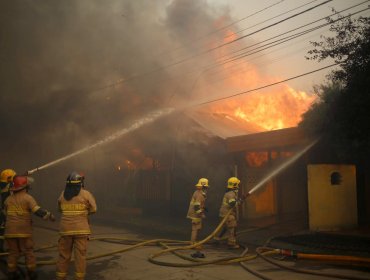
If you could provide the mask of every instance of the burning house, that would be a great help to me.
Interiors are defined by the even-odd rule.
[[[243,187],[242,191],[246,193],[271,173],[272,170],[280,165],[306,144],[308,140],[300,130],[296,128],[289,128],[285,129],[228,138],[226,141],[229,153],[233,153],[239,176],[243,183]],[[252,195],[242,210],[243,217],[249,220],[254,220],[266,218],[271,219],[275,222],[288,219],[301,217],[307,220],[307,191],[305,185],[307,177],[303,167],[304,161],[300,158],[292,167],[274,177],[269,179],[254,195]]]
[[[104,177],[95,175],[93,184],[97,186],[97,191],[102,198],[111,203],[103,203],[107,211],[142,214],[184,216],[188,205],[188,201],[194,189],[194,185],[198,178],[206,177],[210,180],[211,188],[208,199],[210,217],[217,218],[219,205],[223,195],[227,178],[234,175],[242,176],[242,185],[248,187],[257,182],[263,176],[266,166],[271,167],[269,158],[278,159],[275,163],[291,156],[295,150],[285,146],[290,142],[277,140],[278,150],[266,152],[260,149],[265,147],[250,146],[245,159],[253,171],[248,178],[244,178],[244,167],[236,153],[241,150],[230,148],[230,143],[236,139],[262,134],[270,127],[277,128],[284,124],[284,116],[273,120],[277,116],[275,112],[262,118],[266,123],[251,120],[259,116],[254,112],[243,111],[240,107],[236,109],[208,106],[207,110],[194,110],[186,113],[180,112],[174,113],[171,117],[158,120],[155,124],[136,131],[110,146],[102,148],[100,153],[99,172],[90,172],[96,174],[105,174]],[[281,209],[277,207],[276,195],[276,187],[270,183],[260,195],[258,210],[254,215],[250,216],[249,210],[243,208],[243,217],[247,219],[270,217],[276,215]],[[293,148],[298,148],[304,136],[295,140],[290,139]],[[299,201],[294,201],[302,208],[293,210],[303,213],[304,204]],[[290,113],[285,119],[290,122],[294,119]],[[266,97],[272,102],[271,95]],[[109,176],[110,180],[106,181],[105,176]],[[284,212],[290,215],[290,209]]]
[[[44,172],[37,173],[34,193],[42,204],[54,210],[57,196],[63,191],[66,175],[73,170],[85,171],[87,185],[97,197],[100,210],[104,213],[134,213],[184,216],[195,183],[201,176],[210,179],[211,190],[207,200],[211,212],[216,217],[227,178],[234,175],[241,177],[243,190],[248,191],[276,166],[295,155],[308,141],[295,126],[313,101],[314,96],[283,83],[255,92],[251,90],[282,80],[277,74],[271,75],[266,66],[268,57],[250,56],[244,60],[234,60],[233,54],[239,49],[245,49],[256,43],[253,37],[227,44],[237,38],[238,27],[229,25],[232,20],[227,9],[214,9],[203,1],[172,1],[165,9],[153,0],[150,6],[134,1],[119,1],[113,6],[97,1],[85,1],[71,6],[61,2],[57,5],[7,4],[12,8],[4,19],[17,36],[9,39],[5,54],[3,80],[7,81],[1,100],[9,107],[0,113],[8,135],[18,135],[20,130],[25,137],[4,137],[3,143],[7,151],[2,154],[3,164],[23,171],[60,158],[83,148],[128,126],[130,122],[158,109],[174,108],[179,110],[104,146],[94,147],[82,156],[71,158]],[[290,167],[269,181],[251,197],[242,212],[242,218],[247,220],[266,219],[280,220],[303,217],[307,221],[308,214],[307,173],[308,155],[304,155]],[[365,212],[370,216],[366,203],[361,203]],[[130,11],[128,17],[121,17],[124,10]],[[203,38],[194,46],[194,38]],[[27,44],[18,44],[21,37]],[[49,16],[59,10],[58,16]]]
[[[208,177],[212,186],[208,201],[211,218],[216,218],[227,178],[236,175],[241,179],[242,192],[246,193],[259,184],[260,186],[248,199],[241,209],[241,218],[248,223],[271,223],[291,221],[315,229],[333,229],[353,226],[366,222],[368,197],[358,196],[365,188],[361,168],[350,164],[333,163],[322,155],[323,146],[319,143],[295,159],[288,166],[281,168],[285,163],[301,153],[303,148],[313,142],[300,127],[291,127],[268,131],[260,124],[240,120],[240,113],[230,114],[216,111],[211,112],[195,111],[189,114],[177,113],[170,118],[160,120],[154,126],[135,132],[132,139],[146,139],[141,141],[130,142],[130,137],[115,145],[111,153],[117,150],[131,150],[130,154],[110,169],[113,184],[122,186],[107,194],[104,190],[101,197],[113,196],[116,202],[114,206],[125,212],[148,215],[173,216],[183,217],[196,180],[201,177]],[[319,201],[321,196],[327,201]],[[162,135],[160,131],[168,131]],[[331,190],[325,193],[324,189]]]
[[[238,175],[244,183],[241,190],[246,193],[262,181],[261,187],[248,200],[241,210],[243,219],[251,223],[263,221],[264,223],[289,222],[297,223],[312,230],[332,230],[355,227],[368,224],[369,218],[369,194],[366,190],[366,182],[368,177],[363,171],[364,167],[349,163],[335,162],[325,156],[325,146],[319,142],[299,156],[305,146],[309,145],[312,140],[298,127],[284,129],[234,137],[226,139],[228,152],[232,153],[238,170]],[[293,156],[298,156],[288,165],[284,166]]]

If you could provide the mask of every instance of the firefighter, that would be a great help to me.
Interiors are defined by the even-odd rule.
[[[13,181],[10,187],[11,195],[5,200],[4,207],[6,218],[5,232],[4,236],[7,244],[9,253],[7,261],[8,279],[20,279],[17,269],[17,261],[21,254],[25,254],[25,259],[28,279],[32,280],[37,279],[36,268],[36,260],[33,250],[32,227],[31,213],[45,220],[55,221],[54,215],[50,212],[40,207],[32,196],[28,192],[33,181],[32,177],[22,176],[14,176]]]
[[[3,237],[5,228],[5,218],[6,218],[4,210],[4,203],[6,199],[10,194],[10,192],[9,188],[12,181],[16,173],[14,170],[10,169],[6,169],[1,172],[0,177],[0,193],[1,197],[0,202],[0,237]],[[0,252],[4,252],[4,240],[0,238]]]
[[[238,205],[240,201],[238,197],[238,193],[240,180],[236,177],[230,177],[227,182],[227,188],[226,192],[223,197],[222,203],[220,209],[219,216],[223,219],[228,211],[232,209],[230,214],[227,219],[224,226],[223,232],[227,232],[227,244],[230,249],[236,249],[240,247],[236,241],[236,231],[238,216]],[[220,235],[219,237],[214,239],[218,240],[220,239]]]
[[[191,242],[192,244],[196,243],[197,238],[199,230],[202,228],[202,221],[205,217],[205,210],[206,210],[205,206],[206,196],[209,186],[208,179],[204,178],[200,178],[198,182],[195,186],[196,186],[196,190],[193,194],[190,203],[187,215],[187,218],[191,219],[192,226],[191,237]],[[191,256],[195,258],[203,258],[206,256],[200,252],[201,248],[197,247],[195,252]]]
[[[58,200],[58,207],[62,214],[60,225],[60,234],[61,236],[58,243],[59,257],[57,264],[57,270],[56,275],[58,280],[64,280],[67,276],[68,266],[71,259],[72,251],[73,249],[75,266],[75,280],[81,280],[85,278],[86,264],[86,255],[88,239],[91,233],[88,219],[88,215],[96,212],[97,208],[94,196],[88,191],[84,189],[84,176],[76,172],[71,172],[67,178],[65,190],[63,191]]]

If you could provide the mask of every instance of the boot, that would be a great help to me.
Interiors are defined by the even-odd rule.
[[[36,272],[34,271],[28,271],[27,273],[29,280],[37,280],[38,278],[38,276]]]

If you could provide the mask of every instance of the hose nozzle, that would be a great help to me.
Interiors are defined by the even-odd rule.
[[[31,175],[35,172],[39,170],[39,168],[35,168],[35,169],[30,170],[26,172],[27,174],[25,175]]]

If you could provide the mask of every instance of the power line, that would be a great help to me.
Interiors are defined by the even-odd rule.
[[[194,85],[198,82],[199,78],[203,75],[208,71],[214,68],[230,63],[234,62],[241,59],[261,52],[273,47],[280,45],[289,41],[305,35],[309,33],[317,30],[321,28],[329,25],[337,21],[342,20],[347,17],[352,16],[364,11],[368,10],[370,8],[367,8],[337,19],[326,23],[288,36],[261,46],[257,47],[256,48],[229,58],[226,60],[215,63],[205,67],[200,71],[192,71],[185,73],[181,73],[181,79],[183,79],[185,75],[190,75],[199,72],[195,82],[192,87],[192,91],[194,89]],[[321,18],[310,23],[288,31],[260,42],[243,48],[244,50],[253,46],[257,46],[264,42],[266,42],[273,39],[289,33],[317,22],[353,8],[358,6],[366,2],[369,2],[369,0],[357,4],[350,7],[334,13],[328,16]],[[171,78],[165,78],[162,80],[176,80],[178,77],[173,77]],[[215,73],[211,75],[218,75]],[[220,78],[216,81],[219,82]],[[238,52],[237,50],[233,53]]]
[[[236,53],[248,48],[258,45],[273,39],[292,32],[298,30],[302,28],[313,24],[333,16],[349,10],[359,6],[367,2],[369,2],[369,0],[367,0],[360,3],[349,7],[340,11],[334,13],[328,16],[323,17],[317,20],[313,21],[309,23],[290,30],[275,36],[271,37],[270,38],[259,42],[249,46],[245,47],[231,53]]]
[[[267,49],[281,44],[297,38],[324,27],[348,17],[361,13],[369,9],[370,8],[366,8],[348,15],[314,27],[302,31],[279,39],[271,42],[264,45],[260,45],[263,43],[279,37],[315,23],[345,11],[351,9],[370,1],[368,0],[361,3],[342,10],[334,13],[330,15],[293,29],[275,36],[269,38],[260,42],[244,47],[236,51],[231,52],[230,54],[237,53],[255,46],[259,46],[253,49],[236,55],[232,57],[228,57],[226,55],[220,58],[227,57],[227,59],[221,60],[208,67],[210,69],[226,64],[245,57],[249,56]]]
[[[308,5],[314,2],[318,1],[319,0],[315,0],[311,1],[302,5],[287,11],[282,13],[278,15],[263,21],[253,25],[247,28],[242,29],[234,33],[236,34],[240,33],[244,31],[248,30],[261,24],[269,21],[273,19],[277,18],[281,16],[289,13],[303,7]],[[226,39],[233,35],[229,35],[225,37],[223,38]]]
[[[220,28],[213,31],[205,35],[200,37],[194,38],[194,41],[188,43],[181,46],[172,50],[164,52],[165,53],[158,55],[160,56],[164,54],[168,55],[169,51],[171,53],[184,48],[187,46],[192,46],[195,40],[202,40],[208,37],[213,34],[217,33],[238,23],[252,17],[277,5],[285,1],[286,0],[280,0],[280,1],[270,5],[247,16],[246,16]],[[317,1],[319,0],[315,0],[311,2],[310,3]]]
[[[194,55],[188,57],[176,62],[162,66],[147,72],[129,77],[125,79],[122,79],[114,83],[92,90],[92,92],[100,91],[109,88],[114,87],[127,81],[155,73],[156,72],[161,71],[168,68],[185,62],[195,58],[202,55],[206,54],[220,48],[235,42],[244,38],[250,36],[267,29],[271,27],[275,26],[290,19],[319,7],[332,1],[334,0],[327,0],[317,5],[288,17],[258,30],[227,43],[228,44],[223,44],[215,47]]]
[[[225,46],[236,42],[250,36],[267,29],[271,27],[275,26],[288,20],[305,13],[314,9],[330,2],[334,0],[328,0],[326,1],[321,3],[315,6],[309,8],[305,10],[298,13],[292,15],[279,21],[257,30],[248,34],[242,36],[231,41],[220,45],[213,48],[207,51],[212,51],[214,50]]]
[[[231,35],[226,36],[222,39],[224,40],[228,38],[251,28],[257,26],[261,24],[272,20],[273,19],[277,18],[281,16],[289,13],[303,7],[308,5],[314,2],[318,1],[319,0],[314,0],[309,2],[292,9],[282,13],[278,15],[263,21],[249,27],[236,32]],[[232,24],[228,25],[230,26],[234,25]],[[248,18],[247,16],[246,18]]]
[[[320,28],[313,28],[305,31],[310,31],[303,34],[303,31],[299,33],[299,36],[298,35],[293,38],[294,39],[303,35],[307,34],[310,32],[317,30],[322,27],[327,26],[333,23],[348,17],[361,13],[370,9],[370,7],[364,9],[340,18],[331,21],[326,24],[325,24],[318,26]],[[270,46],[260,50],[259,50],[244,56],[249,56],[275,46],[288,41],[292,39],[290,39]],[[219,81],[224,80],[228,78],[218,78],[211,80],[212,81],[207,83],[209,84],[213,84],[213,80],[216,83],[221,82]],[[359,4],[335,13],[330,16],[332,16],[339,13],[362,4],[370,1],[366,1]],[[229,62],[226,62],[222,64],[216,64],[214,67],[206,69],[201,73],[201,75],[205,73],[204,72],[216,67],[217,67],[225,64]],[[197,78],[197,81],[200,77],[200,74]],[[212,74],[217,76],[217,73]],[[233,72],[238,72],[238,70],[237,70]],[[233,61],[234,61],[238,59],[234,59]],[[245,71],[241,72],[244,73]],[[194,87],[193,85],[192,90]],[[232,61],[228,61],[231,62],[233,62]],[[289,35],[292,36],[294,35]]]
[[[299,32],[269,43],[258,47],[249,51],[234,57],[229,58],[227,60],[213,64],[204,68],[200,71],[196,71],[200,74],[196,77],[196,81],[193,83],[192,90],[193,90],[200,77],[205,74],[205,72],[217,67],[239,60],[245,57],[255,55],[253,54],[259,53],[268,49],[282,44],[317,30],[321,28],[329,25],[336,21],[343,20],[344,18],[352,16],[367,10],[370,8],[367,8],[337,19],[315,27]],[[294,30],[296,30],[329,17],[350,9],[369,1],[368,0],[335,13],[297,28],[291,30],[270,38],[259,43],[254,44],[245,48],[248,48],[258,45],[262,43],[291,32]],[[186,75],[196,74],[195,70],[190,72],[181,74],[181,80]],[[165,78],[162,80],[176,80],[178,77],[173,77],[171,78]],[[217,83],[218,82],[225,79],[217,79]],[[218,75],[217,73],[213,73],[212,76]],[[171,94],[171,98],[173,97]]]
[[[208,83],[210,84],[217,83],[223,80],[231,78],[231,75],[235,73],[239,73],[238,74],[246,72],[250,70],[245,71],[241,71],[239,65],[245,61],[241,61],[236,64],[231,65],[230,69],[236,66],[239,68],[234,69],[234,71],[227,73],[229,74],[227,77],[217,78],[211,79]],[[309,46],[305,46],[298,49],[297,49],[292,52],[286,53],[281,55],[277,57],[276,56],[274,60],[269,60],[268,65],[270,65],[276,62],[281,60],[281,59],[298,53],[305,49],[309,49]],[[264,54],[257,56],[247,60],[249,61],[247,62],[252,61],[258,59],[264,56]],[[267,53],[269,54],[273,52],[279,51],[283,49],[285,49],[285,47],[284,46]],[[217,71],[219,72],[214,73],[212,74],[216,75],[222,71]],[[316,33],[310,36],[311,37],[316,36],[317,34]],[[267,63],[263,64],[258,64],[258,66],[262,66],[266,64]],[[299,41],[301,42],[307,38],[303,38],[304,39]],[[210,85],[205,85],[205,87],[209,86]]]
[[[325,69],[338,65],[340,63],[336,63],[308,72],[289,78],[273,83],[256,88],[249,90],[241,92],[231,95],[228,96],[215,99],[201,103],[193,105],[192,107],[195,106],[199,106],[204,105],[215,102],[228,99],[231,98],[248,93],[256,91],[273,86],[279,84],[295,79],[308,75],[313,73],[318,72]]]
[[[307,24],[302,25],[296,28],[292,29],[288,31],[272,37],[263,41],[257,43],[250,46],[245,47],[240,49],[240,50],[232,52],[233,53],[235,53],[254,46],[271,40],[279,37],[285,34],[287,34],[300,29],[302,28],[313,24],[328,18],[344,12],[357,7],[370,1],[368,0],[367,0],[360,3],[349,7],[338,12],[336,12],[330,15],[331,16],[326,16],[319,19],[311,22]],[[355,13],[351,15],[354,15],[358,13],[358,12]],[[361,12],[365,10],[360,11]]]

